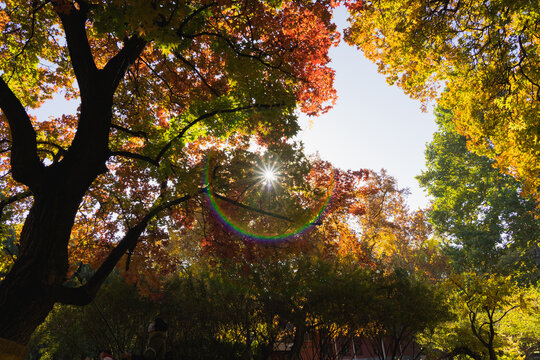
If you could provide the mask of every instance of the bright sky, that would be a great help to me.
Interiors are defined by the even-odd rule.
[[[317,118],[312,118],[312,127],[307,116],[301,116],[300,124],[303,130],[299,137],[303,142],[308,153],[318,152],[323,160],[329,161],[339,168],[354,170],[364,168],[376,170],[385,169],[398,180],[398,185],[411,191],[408,201],[411,208],[424,207],[428,201],[425,194],[419,187],[415,178],[425,167],[424,151],[426,142],[430,142],[436,127],[432,113],[421,113],[420,102],[409,98],[396,86],[388,85],[384,77],[377,72],[377,66],[365,58],[359,50],[349,46],[342,40],[339,46],[331,50],[332,66],[336,73],[335,86],[338,92],[338,99],[334,108],[327,113]],[[347,14],[345,10],[339,8],[334,18],[341,31],[346,22]]]

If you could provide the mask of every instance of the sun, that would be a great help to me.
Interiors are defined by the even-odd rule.
[[[276,181],[277,179],[276,173],[275,173],[274,169],[265,169],[263,173],[263,176],[266,183],[272,183]]]
[[[259,181],[264,185],[268,187],[273,187],[276,183],[277,182],[279,177],[279,173],[278,168],[274,165],[266,165],[261,168],[260,167],[258,178],[259,176]]]

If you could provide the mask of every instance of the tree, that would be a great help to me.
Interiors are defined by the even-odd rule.
[[[230,261],[242,270],[237,271],[243,283],[255,282],[250,288],[268,291],[268,307],[279,323],[288,325],[279,338],[282,342],[292,344],[288,354],[289,359],[326,359],[342,357],[350,344],[347,340],[359,335],[367,338],[371,348],[378,350],[372,356],[399,358],[404,356],[403,351],[412,344],[418,333],[437,324],[446,319],[446,309],[442,305],[442,293],[433,282],[448,271],[431,231],[424,211],[410,212],[405,202],[405,191],[399,189],[395,180],[384,172],[346,172],[333,168],[335,182],[330,203],[314,229],[304,236],[300,234],[294,242],[271,246],[267,246],[226,233],[209,232],[220,236],[207,244],[206,255],[215,256],[217,262]],[[317,174],[326,173],[319,168],[330,165],[316,160],[314,166]],[[335,351],[336,343],[342,344]]]
[[[540,310],[540,289],[538,284],[521,290],[516,296],[519,300],[520,295],[526,302],[527,306],[519,311],[514,311],[510,312],[501,324],[500,330],[505,338],[506,345],[504,351],[508,359],[517,358],[516,354],[526,359],[533,356],[540,351],[540,317],[537,315]]]
[[[117,275],[109,279],[95,301],[99,305],[118,339],[109,347],[123,349],[129,344],[139,343],[136,329],[143,329],[149,318],[158,313],[170,323],[168,348],[179,358],[223,358],[266,359],[278,343],[293,344],[288,353],[290,359],[340,359],[350,353],[352,338],[358,346],[361,336],[368,337],[377,348],[384,338],[385,350],[379,349],[378,355],[400,358],[420,331],[443,320],[445,311],[439,290],[432,281],[437,272],[430,271],[434,255],[421,246],[426,227],[424,222],[408,221],[406,208],[394,181],[389,177],[365,171],[340,171],[317,159],[311,161],[312,181],[326,183],[323,174],[334,173],[332,198],[311,230],[279,242],[269,243],[237,231],[214,216],[205,216],[211,209],[200,207],[193,215],[202,226],[196,225],[171,237],[169,246],[175,249],[167,258],[155,258],[153,263],[157,268],[176,261],[184,265],[165,277],[165,283],[156,293],[155,284],[148,283],[159,269],[144,276],[133,277],[132,270],[147,271],[139,262],[142,257],[134,253],[130,270],[122,273],[130,281],[137,281],[140,294],[135,294],[135,287],[123,284]],[[95,307],[58,306],[33,338],[33,355],[39,351],[62,358],[87,353],[107,341],[112,342],[111,331],[95,312]],[[375,222],[385,226],[376,239],[385,242],[386,254],[369,253],[375,238],[365,238],[358,228],[360,224],[373,224],[370,234],[375,234]],[[81,265],[76,278],[92,278],[93,273],[88,266]],[[259,220],[244,212],[232,219],[236,223]],[[89,318],[95,320],[87,332],[98,336],[80,337]],[[226,162],[218,172],[234,183]],[[391,217],[395,223],[393,236],[383,237],[391,226]],[[234,161],[248,161],[252,154],[245,154]],[[309,186],[303,186],[302,194],[309,194]],[[243,202],[249,203],[251,196],[241,197]],[[75,319],[69,325],[65,325],[65,318]],[[428,270],[418,269],[426,262]],[[252,167],[239,166],[235,169],[248,169]],[[389,203],[380,198],[397,200]],[[215,182],[225,180],[217,175]],[[232,191],[242,187],[230,186]],[[404,269],[393,268],[404,264]],[[151,302],[148,295],[158,300]],[[361,211],[362,204],[369,208]]]
[[[28,358],[33,359],[83,359],[88,356],[97,358],[99,349],[109,349],[119,356],[124,350],[132,350],[138,353],[142,353],[145,347],[147,326],[158,314],[158,305],[149,298],[140,296],[135,285],[129,284],[116,272],[109,277],[90,306],[84,307],[57,304],[46,320],[36,331],[30,340]]]
[[[331,17],[333,2],[275,1],[201,1],[191,2],[79,0],[25,1],[6,0],[0,3],[0,107],[2,111],[2,208],[9,206],[16,210],[3,223],[19,232],[16,259],[0,284],[0,337],[23,345],[56,303],[84,305],[90,302],[107,276],[126,252],[131,254],[138,243],[153,254],[162,254],[169,223],[183,229],[192,226],[194,209],[208,188],[199,182],[208,146],[232,147],[241,142],[242,134],[257,136],[260,145],[275,144],[286,148],[285,142],[298,128],[293,112],[296,106],[312,115],[325,111],[335,98],[327,51],[338,39]],[[33,118],[28,111],[39,106],[59,90],[81,101],[77,114],[46,120]],[[65,285],[75,263],[80,259],[98,266],[97,271],[83,286],[71,287]]]
[[[389,269],[384,273],[380,271],[371,274],[370,285],[366,290],[362,290],[366,307],[360,311],[347,312],[348,320],[344,321],[350,326],[353,334],[359,335],[369,344],[368,348],[372,351],[371,356],[381,359],[402,359],[410,355],[409,351],[414,348],[417,335],[424,331],[428,331],[448,318],[448,310],[444,304],[443,298],[445,295],[439,286],[421,279],[416,279],[405,271],[401,269]],[[412,356],[418,356],[422,353],[422,349],[418,347],[417,351],[412,351]]]
[[[521,289],[517,288],[510,278],[492,274],[461,273],[450,276],[447,281],[447,302],[453,314],[454,319],[441,325],[432,333],[427,333],[424,342],[432,344],[426,345],[443,353],[441,358],[452,359],[459,355],[466,355],[477,360],[487,359],[492,360],[498,359],[502,354],[507,338],[502,329],[502,325],[512,313],[525,313],[528,306],[533,305],[530,300],[524,297]]]
[[[395,0],[359,2],[351,16],[352,24],[345,38],[349,43],[359,46],[367,57],[378,64],[380,72],[386,75],[391,84],[397,83],[410,96],[426,101],[437,98],[439,105],[454,111],[454,122],[459,133],[467,136],[468,148],[480,155],[486,155],[495,161],[499,168],[523,182],[527,190],[537,196],[540,183],[540,143],[538,139],[538,132],[540,101],[540,59],[538,31],[539,14],[537,1],[524,0],[470,1]],[[445,84],[446,90],[442,92],[437,91],[440,84]]]
[[[358,238],[354,246],[360,246],[366,248],[368,253],[372,253],[375,262],[383,269],[401,269],[416,277],[436,280],[449,271],[445,257],[441,254],[439,240],[434,236],[432,226],[429,221],[428,212],[421,209],[414,211],[410,210],[406,202],[407,189],[399,188],[396,179],[389,175],[384,170],[378,173],[372,171],[366,181],[365,188],[358,203],[361,216],[357,217],[354,226]]]
[[[426,147],[426,169],[418,178],[421,186],[425,188],[433,198],[429,217],[437,233],[443,238],[445,251],[449,256],[455,271],[492,272],[517,275],[521,281],[535,281],[538,277],[540,263],[538,243],[540,236],[540,223],[538,219],[537,203],[530,197],[526,198],[522,196],[522,185],[511,176],[502,174],[493,167],[494,160],[474,154],[467,149],[465,137],[458,134],[452,121],[453,115],[451,111],[439,108],[436,113],[439,129],[434,135],[433,141]]]

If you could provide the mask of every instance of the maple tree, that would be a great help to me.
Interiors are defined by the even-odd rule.
[[[286,142],[298,129],[294,111],[296,107],[311,115],[326,111],[335,99],[332,70],[328,68],[328,49],[340,39],[331,20],[333,1],[147,1],[79,0],[27,1],[5,0],[0,3],[0,79],[2,196],[1,200],[3,248],[13,250],[3,261],[3,278],[0,284],[0,338],[12,347],[25,343],[56,302],[82,305],[90,302],[105,279],[119,261],[134,262],[165,256],[169,234],[199,225],[197,214],[209,186],[201,181],[210,147],[222,153],[257,143],[262,147],[272,144],[294,161],[292,146]],[[29,110],[40,106],[58,91],[81,102],[77,113],[46,120],[29,116]],[[98,269],[82,286],[69,277],[75,272],[78,262],[91,263]],[[155,261],[152,270],[166,272],[171,263]]]
[[[527,0],[465,1],[399,0],[358,2],[351,16],[352,25],[345,37],[349,43],[359,46],[367,57],[378,64],[380,72],[386,75],[389,83],[399,85],[408,94],[425,102],[437,98],[439,104],[454,111],[454,122],[459,133],[467,136],[468,148],[480,155],[486,155],[495,160],[498,168],[522,181],[527,191],[538,196],[540,177],[539,109],[540,105],[540,59],[538,29],[540,14],[537,1]],[[442,84],[445,88],[444,92],[439,89]]]

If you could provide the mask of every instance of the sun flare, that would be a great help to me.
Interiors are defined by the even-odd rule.
[[[277,181],[279,177],[278,169],[273,165],[271,166],[266,166],[262,167],[259,172],[259,178],[261,183],[268,187],[270,187],[274,186]]]
[[[275,171],[272,169],[266,169],[263,174],[263,176],[265,180],[267,183],[271,183],[275,181],[277,179]]]

